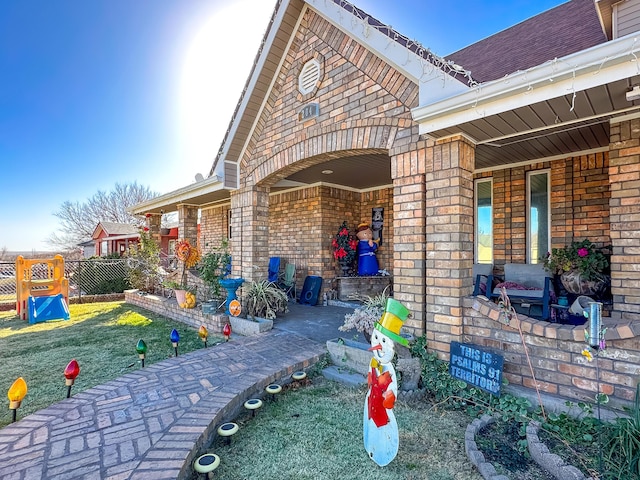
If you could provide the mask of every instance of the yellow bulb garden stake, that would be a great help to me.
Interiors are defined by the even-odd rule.
[[[398,428],[393,409],[398,392],[396,373],[392,361],[395,352],[394,341],[408,347],[408,341],[400,335],[400,330],[409,313],[408,309],[395,299],[389,298],[384,312],[380,320],[375,324],[371,339],[371,350],[373,354],[368,375],[368,390],[365,401],[363,420],[363,437],[365,449],[372,460],[380,466],[386,466],[394,459],[398,452],[399,442]]]

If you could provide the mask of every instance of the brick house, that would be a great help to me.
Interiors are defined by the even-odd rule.
[[[372,208],[384,208],[384,242],[377,254],[381,267],[393,273],[394,295],[413,311],[406,326],[416,334],[426,334],[430,347],[446,359],[451,340],[478,344],[505,355],[505,377],[515,386],[532,387],[515,322],[504,326],[494,303],[471,297],[473,262],[478,260],[478,204],[491,203],[490,260],[499,274],[504,263],[537,263],[542,252],[585,238],[612,247],[612,304],[606,320],[608,348],[598,361],[601,374],[581,356],[585,329],[520,317],[540,387],[546,392],[580,400],[593,398],[598,385],[616,404],[633,400],[640,362],[640,102],[634,98],[633,86],[640,83],[636,23],[625,21],[640,9],[640,1],[572,0],[442,59],[345,0],[283,0],[278,2],[249,78],[208,178],[135,206],[134,213],[151,213],[148,226],[157,234],[161,212],[179,211],[179,236],[197,241],[205,252],[229,236],[233,255],[233,273],[249,280],[267,278],[268,257],[278,255],[296,263],[302,275],[320,275],[329,289],[338,269],[331,255],[330,240],[344,219],[352,226],[371,220]],[[532,214],[533,191],[538,213]]]

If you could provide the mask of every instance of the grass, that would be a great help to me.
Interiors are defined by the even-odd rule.
[[[407,403],[399,401],[394,409],[399,426],[400,446],[397,457],[386,467],[380,469],[368,456],[364,449],[362,437],[362,420],[366,388],[353,388],[315,377],[309,387],[285,389],[276,402],[267,402],[252,420],[247,414],[236,420],[241,428],[229,446],[221,439],[217,439],[210,450],[221,456],[221,465],[216,472],[216,477],[231,480],[276,478],[280,480],[299,480],[324,478],[370,480],[404,479],[457,480],[482,480],[480,474],[473,469],[464,451],[464,433],[470,418],[459,412],[436,411],[424,402]]]
[[[176,355],[169,338],[173,328],[180,333],[179,354],[203,348],[197,330],[154,313],[120,302],[98,303],[70,305],[70,320],[51,321],[30,325],[28,321],[18,319],[15,310],[0,313],[0,393],[7,391],[16,378],[23,377],[28,385],[28,392],[18,411],[18,419],[65,398],[67,390],[63,373],[68,362],[75,358],[80,366],[80,373],[71,389],[73,394],[114,379],[142,366],[134,347],[141,337],[148,345],[145,366]],[[0,409],[0,428],[12,421],[9,409]],[[210,334],[209,345],[222,341],[222,336]]]

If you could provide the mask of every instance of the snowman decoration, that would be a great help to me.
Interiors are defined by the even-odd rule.
[[[363,436],[365,449],[372,460],[380,466],[386,466],[394,459],[398,452],[399,440],[397,423],[393,411],[398,391],[396,373],[392,361],[395,352],[394,341],[408,347],[408,341],[400,335],[400,330],[409,313],[408,309],[396,300],[388,298],[385,311],[381,318],[375,325],[371,338],[371,350],[373,354],[368,375],[368,390],[365,401],[363,419]]]

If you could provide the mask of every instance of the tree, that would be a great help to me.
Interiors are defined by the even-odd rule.
[[[145,219],[131,214],[126,209],[159,195],[148,188],[134,182],[129,184],[116,184],[113,190],[109,192],[99,191],[84,203],[67,201],[63,203],[58,211],[52,214],[60,219],[59,231],[51,235],[48,240],[60,248],[67,250],[73,249],[77,244],[90,239],[97,223],[103,221],[132,224],[140,227]]]

